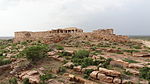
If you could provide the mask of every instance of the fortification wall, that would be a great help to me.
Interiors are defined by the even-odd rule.
[[[80,37],[84,39],[94,40],[101,41],[99,40],[113,41],[124,42],[128,41],[128,37],[126,36],[117,35],[113,33],[113,29],[94,30],[93,32],[82,32],[82,31],[81,29],[78,33],[76,30],[78,29],[74,30],[73,31],[75,32],[70,32],[73,30],[64,30],[66,31],[68,32],[62,32],[60,31],[64,31],[61,29],[57,30],[52,30],[56,32],[47,31],[41,32],[15,32],[15,35],[14,42],[21,42],[29,40],[34,41],[40,41],[44,43],[54,43],[59,42],[65,39],[66,38],[68,38],[72,36],[76,36]]]

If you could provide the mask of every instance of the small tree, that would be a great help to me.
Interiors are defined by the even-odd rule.
[[[31,62],[35,62],[41,59],[46,56],[47,56],[48,49],[47,45],[45,45],[41,44],[43,45],[38,45],[29,47],[27,48],[23,51],[27,59],[33,61]]]
[[[141,69],[140,70],[140,77],[142,78],[150,81],[150,68],[149,67],[145,67]]]
[[[23,80],[23,84],[32,84],[30,83],[28,78],[26,78]]]
[[[17,81],[17,79],[15,78],[13,78],[9,80],[9,84],[18,84]]]

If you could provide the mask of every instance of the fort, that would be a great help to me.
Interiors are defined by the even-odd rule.
[[[99,41],[97,40],[115,41],[120,42],[124,42],[128,41],[128,37],[126,36],[118,35],[114,34],[113,29],[101,29],[95,30],[92,32],[83,32],[83,30],[75,27],[68,27],[70,28],[57,29],[49,31],[37,32],[21,31],[23,32],[15,32],[15,36],[14,41],[15,43],[19,42],[28,41],[40,41],[44,43],[56,43],[61,41],[67,38],[76,36],[86,39],[95,40]]]

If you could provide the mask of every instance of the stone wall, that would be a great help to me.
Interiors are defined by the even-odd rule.
[[[113,33],[113,29],[109,29],[95,30],[92,32],[83,32],[83,30],[82,29],[72,28],[67,28],[63,29],[59,29],[50,31],[38,32],[26,32],[28,31],[20,32],[15,32],[15,36],[14,40],[15,44],[17,42],[21,42],[29,40],[34,41],[40,41],[46,43],[56,43],[61,41],[72,36],[78,36],[85,39],[95,40],[100,41],[100,40],[113,41],[123,42],[128,41],[128,37],[126,36],[117,35]]]

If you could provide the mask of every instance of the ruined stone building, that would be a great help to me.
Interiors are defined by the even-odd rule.
[[[34,41],[40,41],[46,43],[56,43],[61,41],[72,36],[78,36],[84,38],[86,38],[92,40],[100,40],[115,41],[123,42],[128,41],[128,37],[126,36],[117,35],[113,33],[113,29],[103,29],[95,30],[92,32],[83,32],[83,30],[81,29],[79,29],[75,27],[69,27],[71,28],[58,29],[49,31],[37,32],[31,32],[25,31],[19,32],[15,32],[15,35],[14,42],[16,42],[31,41],[29,40]]]

